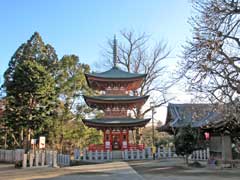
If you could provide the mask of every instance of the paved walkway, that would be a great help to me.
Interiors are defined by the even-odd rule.
[[[11,165],[4,164],[0,164],[0,180],[145,180],[200,180],[204,179],[209,180],[239,180],[240,174],[240,168],[228,169],[220,169],[198,168],[192,168],[186,167],[183,160],[158,160],[152,161],[149,160],[145,161],[114,162],[110,163],[90,165],[83,165],[71,167],[59,168],[40,168],[16,169]]]
[[[90,165],[84,165],[72,167],[58,168],[57,169],[51,168],[42,168],[20,169],[15,169],[11,168],[1,171],[0,167],[0,180],[56,180],[110,180],[143,180],[143,178],[130,166],[125,162],[113,162],[111,163],[100,164]]]

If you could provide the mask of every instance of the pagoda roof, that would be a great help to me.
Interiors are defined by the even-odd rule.
[[[142,119],[126,118],[102,118],[98,119],[85,119],[83,120],[84,124],[88,126],[88,127],[101,128],[122,128],[122,127],[126,128],[143,127],[151,120],[150,118],[146,119]]]
[[[89,99],[90,100],[94,100],[106,102],[104,101],[113,101],[113,103],[119,103],[119,101],[130,101],[143,100],[147,100],[149,96],[149,95],[145,96],[83,96],[85,100]]]
[[[86,76],[98,78],[103,79],[130,79],[141,78],[145,78],[147,74],[144,74],[132,73],[124,71],[119,68],[114,66],[114,68],[113,66],[110,70],[100,73],[87,73],[85,74]]]

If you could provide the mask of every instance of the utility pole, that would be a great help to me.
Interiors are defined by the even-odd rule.
[[[152,110],[152,150],[153,160],[155,160],[156,149],[155,144],[155,138],[154,123],[154,112],[155,114],[154,109],[155,111],[154,106],[154,102],[152,102],[151,101],[150,106]]]
[[[154,106],[154,102],[150,102],[150,104],[152,111],[152,146],[155,146],[155,137],[154,124],[154,112],[155,114],[154,109],[155,111]]]

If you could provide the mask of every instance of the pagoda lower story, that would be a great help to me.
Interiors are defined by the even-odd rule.
[[[89,148],[91,150],[101,150],[103,149],[104,151],[109,150],[117,150],[136,149],[140,149],[140,150],[144,148],[144,144],[137,144],[131,143],[130,138],[130,133],[133,133],[133,131],[140,127],[144,127],[149,121],[151,119],[143,119],[123,118],[114,118],[108,119],[110,118],[106,118],[102,119],[88,120],[83,120],[84,124],[88,126],[88,127],[92,127],[103,131],[103,144],[101,145],[90,145]]]

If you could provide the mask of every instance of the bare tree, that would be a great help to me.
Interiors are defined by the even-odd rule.
[[[213,102],[227,104],[230,108],[225,109],[229,121],[226,125],[226,128],[231,130],[240,128],[240,117],[238,107],[239,101],[238,101],[240,90],[240,42],[239,38],[240,34],[239,30],[240,22],[240,5],[238,0],[206,0],[202,1],[194,1],[193,3],[196,13],[190,20],[190,22],[193,28],[193,39],[189,41],[187,45],[185,46],[184,57],[181,63],[182,67],[180,71],[183,76],[187,77],[191,90],[198,92],[200,92],[201,96]]]
[[[196,16],[192,17],[191,21],[193,28],[193,38],[185,48],[184,54],[183,67],[181,70],[188,79],[191,85],[192,89],[202,92],[210,98],[219,102],[233,102],[240,92],[240,57],[239,53],[240,43],[239,39],[240,11],[240,6],[237,0],[206,0],[204,1],[195,1],[194,6],[197,12]]]
[[[135,73],[145,73],[147,74],[146,78],[141,87],[136,91],[132,93],[140,96],[151,95],[149,101],[154,103],[154,108],[158,108],[170,100],[166,98],[166,92],[168,88],[173,84],[165,80],[167,79],[166,72],[166,66],[164,66],[164,62],[170,53],[167,49],[167,44],[162,42],[157,43],[152,49],[149,45],[150,38],[151,37],[144,33],[137,35],[132,31],[121,31],[120,34],[121,35],[118,39],[118,54],[117,58],[119,67],[128,72]],[[151,111],[151,106],[145,106],[140,109],[137,108],[133,110],[133,113],[136,118],[143,118],[147,113]],[[108,43],[110,48],[105,51],[104,57],[107,58],[105,65],[109,66],[112,65],[112,57],[113,47],[112,40],[109,40]]]

